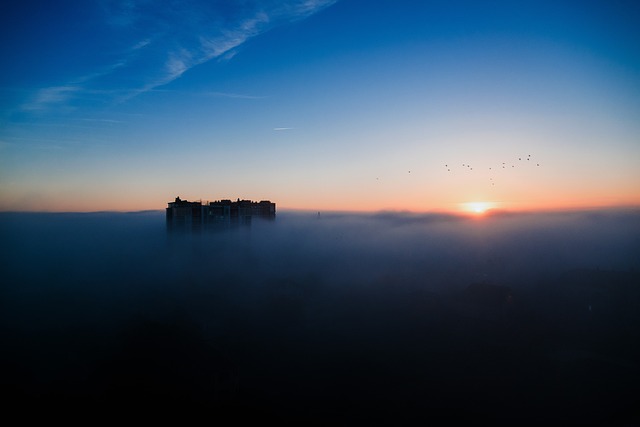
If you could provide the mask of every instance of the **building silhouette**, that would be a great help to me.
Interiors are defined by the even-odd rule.
[[[242,200],[232,201],[227,199],[206,203],[199,201],[190,202],[177,197],[173,202],[169,202],[166,211],[167,224],[170,228],[177,227],[185,228],[190,227],[194,229],[210,227],[214,228],[222,226],[241,225],[247,225],[251,223],[252,218],[257,218],[274,220],[276,212],[276,204],[269,201],[256,202],[248,200]]]

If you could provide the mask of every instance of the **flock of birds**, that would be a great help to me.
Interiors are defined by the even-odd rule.
[[[480,169],[476,168],[476,170],[480,170],[484,169],[485,171],[496,172],[502,171],[503,169],[508,170],[518,168],[524,166],[525,164],[528,166],[533,165],[534,162],[530,154],[525,157],[518,157],[517,161],[507,162],[502,162],[501,164],[493,165],[488,167],[486,166]],[[451,164],[446,164],[444,165],[448,172],[457,172],[460,168],[459,166]],[[462,166],[463,170],[468,171],[473,171],[474,167],[468,163],[463,163]],[[492,174],[489,178],[491,185],[496,186]],[[535,167],[540,167],[540,163],[535,161]]]
[[[510,162],[503,162],[499,164],[494,164],[490,166],[475,167],[475,171],[485,171],[490,173],[489,180],[492,186],[495,186],[493,173],[502,171],[503,170],[508,170],[515,169],[526,166],[540,167],[541,166],[539,162],[534,160],[530,154],[525,157],[520,155],[517,160],[513,160]],[[474,171],[474,167],[469,163],[462,163],[462,165],[456,164],[445,164],[444,166],[449,173],[453,172],[454,173],[459,172],[461,169],[466,172]],[[411,169],[406,172],[411,175]],[[374,178],[379,181],[379,177]]]

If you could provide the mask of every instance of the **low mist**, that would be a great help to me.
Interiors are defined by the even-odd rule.
[[[344,419],[350,422],[430,420],[443,416],[452,421],[465,419],[501,421],[505,412],[519,424],[541,422],[552,409],[571,421],[604,423],[633,419],[639,389],[640,279],[640,211],[598,211],[491,215],[471,218],[444,215],[391,213],[357,214],[280,212],[275,221],[253,220],[252,225],[196,231],[189,229],[168,231],[163,212],[52,214],[44,213],[0,213],[2,283],[0,308],[5,341],[3,386],[16,406],[36,403],[61,411],[70,401],[88,407],[142,408],[170,402],[175,407],[189,407],[193,413],[215,409],[223,420],[242,409],[243,417],[291,421]],[[616,381],[621,375],[628,379],[621,387]]]

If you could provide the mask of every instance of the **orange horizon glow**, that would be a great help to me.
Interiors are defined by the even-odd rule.
[[[360,213],[393,212],[413,214],[432,213],[478,217],[489,216],[493,213],[504,212],[522,213],[535,212],[549,212],[630,209],[640,209],[640,200],[631,200],[627,203],[584,203],[540,204],[482,200],[453,203],[447,203],[440,206],[431,206],[397,207],[372,204],[373,203],[348,206],[325,203],[319,203],[315,206],[286,203],[280,203],[274,198],[259,198],[241,197],[242,199],[261,200],[268,199],[276,203],[277,211],[321,212]],[[0,212],[86,213],[97,212],[117,212],[162,211],[174,197],[167,197],[165,201],[150,200],[134,205],[123,200],[118,203],[98,203],[94,200],[80,199],[72,203],[64,203],[61,199],[54,203],[32,203],[21,206],[14,206],[0,205]],[[216,198],[204,198],[184,197],[180,195],[181,199],[191,201],[204,200],[216,200]]]
[[[466,213],[470,213],[478,216],[482,216],[489,210],[496,208],[496,203],[491,202],[479,201],[471,202],[462,203],[460,207],[462,211]]]

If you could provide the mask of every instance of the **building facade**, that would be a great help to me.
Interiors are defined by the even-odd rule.
[[[253,218],[258,218],[271,220],[275,219],[276,211],[276,207],[275,203],[268,201],[255,202],[248,200],[242,200],[232,201],[227,199],[206,203],[200,201],[190,202],[177,197],[174,201],[167,204],[166,213],[167,225],[172,228],[174,227],[195,228],[227,226],[239,224],[250,224]]]

